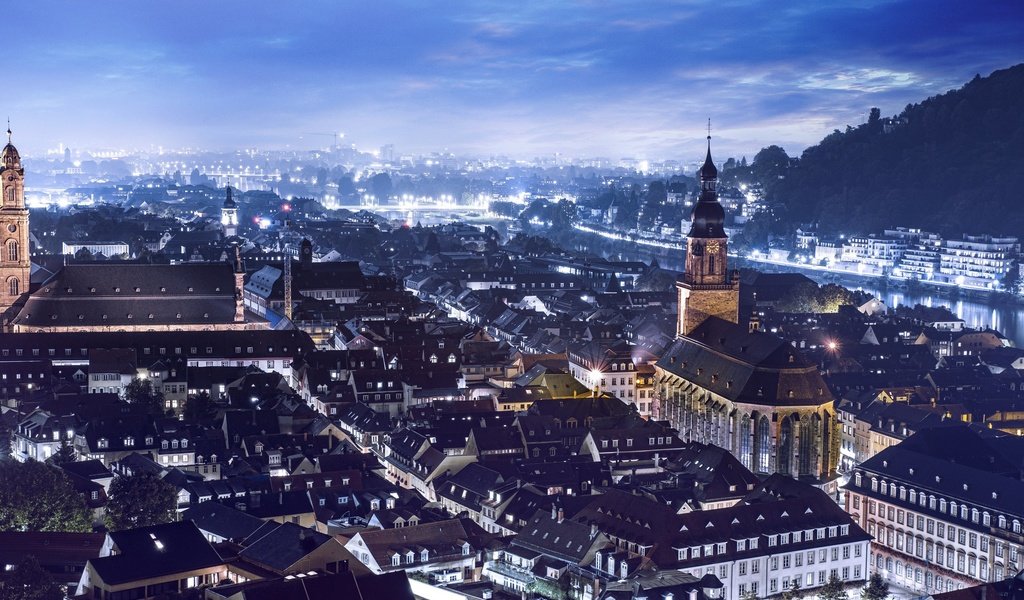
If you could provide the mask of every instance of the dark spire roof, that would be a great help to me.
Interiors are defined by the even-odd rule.
[[[712,159],[710,148],[710,142],[711,138],[709,134],[707,138],[707,145],[708,143],[706,158],[704,163],[699,172],[701,181],[713,180],[717,179],[718,171]]]
[[[688,236],[695,238],[725,238],[724,224],[725,218],[724,210],[718,200],[716,188],[717,182],[717,170],[712,159],[710,149],[710,133],[707,138],[708,142],[708,148],[705,162],[699,172],[701,188],[701,193],[698,201],[694,206],[691,216],[692,223]]]
[[[11,142],[12,134],[9,119],[7,131],[8,137],[8,144],[5,146],[0,154],[0,163],[4,169],[10,168],[17,169],[21,168],[20,155],[18,151]]]
[[[226,198],[223,205],[224,208],[236,208],[237,206],[233,198],[232,187],[231,189],[230,185],[226,187]]]

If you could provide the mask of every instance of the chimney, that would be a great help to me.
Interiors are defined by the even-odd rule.
[[[599,532],[598,529],[597,522],[595,521],[591,521],[590,534],[590,539],[595,539]]]
[[[551,516],[552,520],[556,520],[558,517],[558,509],[555,503],[553,503],[552,506],[551,512]]]
[[[563,507],[559,507],[557,511],[557,521],[558,523],[562,523],[564,519],[564,512],[562,508]]]

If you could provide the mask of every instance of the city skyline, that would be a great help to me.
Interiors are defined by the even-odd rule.
[[[834,129],[864,122],[869,108],[877,105],[884,115],[1019,61],[1024,44],[1017,34],[1024,8],[1011,2],[968,4],[896,1],[779,8],[764,2],[642,4],[552,3],[524,8],[488,3],[436,6],[429,10],[402,1],[347,8],[318,3],[287,7],[235,3],[131,6],[121,3],[87,5],[65,2],[12,6],[7,13],[19,26],[8,33],[7,70],[9,88],[20,91],[6,105],[16,134],[29,157],[61,144],[79,148],[226,148],[303,149],[327,146],[339,131],[362,151],[393,143],[400,154],[448,150],[462,155],[553,156],[690,160],[702,143],[707,117],[715,123],[716,156],[753,156],[761,147],[776,143],[795,156]]]

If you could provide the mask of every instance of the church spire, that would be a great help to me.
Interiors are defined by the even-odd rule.
[[[725,238],[724,225],[725,217],[724,210],[719,202],[716,189],[718,172],[711,155],[711,132],[710,118],[708,122],[707,149],[705,162],[699,170],[700,187],[701,191],[699,198],[693,209],[691,216],[691,228],[687,237],[696,238]]]
[[[707,150],[705,162],[701,168],[699,173],[702,186],[702,190],[705,189],[705,184],[710,183],[710,189],[714,191],[714,183],[716,182],[718,173],[713,161],[711,153],[711,122],[709,118],[707,128],[708,133],[707,138]]]

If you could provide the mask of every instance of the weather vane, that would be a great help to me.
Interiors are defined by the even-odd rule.
[[[707,133],[708,133],[707,137],[710,141],[711,135],[711,120],[709,117],[707,127]]]

